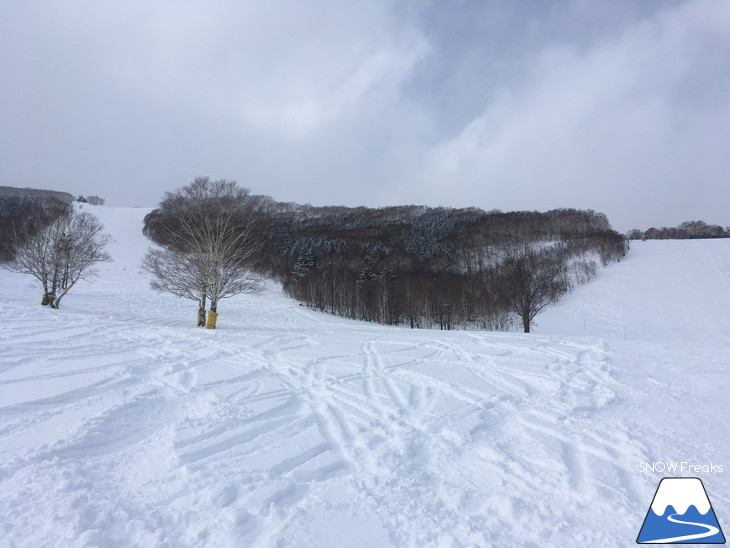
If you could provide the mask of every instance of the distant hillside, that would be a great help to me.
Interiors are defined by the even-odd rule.
[[[74,201],[75,197],[70,193],[52,190],[25,188],[21,188],[5,186],[0,186],[0,198],[38,198],[42,199],[47,198],[52,198],[65,203],[70,203]]]
[[[634,229],[627,233],[627,238],[631,240],[675,239],[697,239],[720,238],[726,238],[730,237],[730,227],[724,228],[719,225],[712,225],[700,220],[698,221],[687,221],[675,227],[650,228],[645,231]]]

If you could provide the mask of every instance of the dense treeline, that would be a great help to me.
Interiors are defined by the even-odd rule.
[[[44,191],[12,193],[4,190],[10,187],[0,187],[0,262],[12,261],[15,257],[17,248],[56,220],[70,213],[71,209],[70,201],[62,200],[57,197],[55,192],[44,193]],[[25,189],[11,189],[15,190],[27,190]]]
[[[16,187],[0,186],[0,198],[14,198],[37,199],[43,201],[51,199],[70,204],[74,200],[74,196],[69,193],[60,191],[49,190],[29,188],[20,188]]]
[[[288,294],[313,308],[341,316],[394,325],[406,324],[412,327],[507,329],[519,320],[527,332],[535,315],[577,284],[585,283],[596,275],[598,264],[620,259],[626,252],[626,240],[612,229],[605,215],[590,210],[560,209],[547,212],[510,212],[406,206],[379,208],[318,207],[277,202],[266,196],[253,196],[233,182],[200,178],[166,197],[161,206],[146,217],[144,232],[159,247],[149,252],[144,266],[156,276],[157,288],[199,301],[199,323],[204,325],[207,301],[214,321],[219,298],[254,290],[260,274],[279,280]],[[0,187],[0,260],[19,262],[19,249],[33,250],[32,241],[43,251],[52,240],[56,258],[65,258],[53,272],[75,272],[65,246],[76,231],[71,206],[72,196],[57,192]],[[686,223],[680,227],[692,236],[706,232],[707,224]],[[107,260],[101,238],[93,261]],[[60,234],[56,239],[42,235],[49,231]],[[45,258],[30,265],[48,262]]]
[[[730,237],[730,226],[725,228],[718,225],[712,225],[708,224],[703,221],[687,221],[675,227],[650,228],[645,231],[634,229],[627,233],[627,238],[631,240],[664,239],[692,239],[715,238],[726,238]]]
[[[266,239],[258,263],[265,274],[281,281],[288,294],[314,308],[341,316],[395,325],[404,324],[416,327],[507,329],[519,318],[528,332],[531,319],[546,303],[555,301],[576,283],[585,283],[596,275],[597,261],[606,264],[623,256],[626,250],[624,237],[612,230],[605,215],[591,211],[562,209],[546,212],[486,212],[476,208],[456,209],[407,206],[380,208],[315,207],[276,203],[269,200],[266,205]],[[520,289],[507,282],[522,279]]]
[[[560,209],[547,212],[488,212],[475,208],[456,209],[403,206],[380,208],[317,207],[277,202],[266,196],[252,196],[246,191],[234,197],[235,183],[201,178],[171,195],[145,218],[144,233],[159,247],[148,254],[147,269],[154,274],[156,287],[198,301],[201,313],[209,296],[210,275],[223,261],[213,258],[214,241],[228,241],[244,219],[256,219],[246,223],[246,259],[239,265],[281,282],[287,293],[308,306],[340,316],[388,324],[416,327],[507,329],[519,321],[527,332],[536,314],[574,286],[594,278],[599,264],[620,259],[626,252],[626,240],[612,229],[605,215],[589,210]],[[202,235],[208,217],[220,215],[233,221],[230,236]],[[226,186],[225,209],[217,206],[220,199],[209,192],[216,185]],[[235,253],[229,254],[231,268],[238,260]],[[182,242],[178,241],[179,234],[191,235]]]
[[[71,205],[75,200],[95,205],[104,205],[104,199],[97,196],[91,196],[75,198],[72,194],[60,191],[18,187],[0,186],[0,263],[5,263],[13,260],[18,246],[26,242],[58,219],[71,215],[72,209]]]
[[[253,196],[233,183],[200,178],[169,197],[145,219],[144,233],[162,249],[151,250],[148,265],[164,288],[198,300],[202,312],[208,299],[215,314],[218,299],[254,288],[257,274],[280,280],[286,292],[308,306],[340,316],[388,324],[416,327],[506,329],[520,322],[527,332],[535,315],[574,286],[594,278],[599,264],[622,258],[628,248],[624,237],[612,230],[605,215],[590,210],[560,209],[547,212],[510,212],[406,206],[379,208],[318,207],[277,202],[266,196]],[[0,258],[12,261],[16,247],[70,214],[70,195],[14,188],[4,195],[0,186]],[[680,227],[692,235],[705,233],[706,225],[686,223]],[[198,285],[195,290],[177,287],[183,272]],[[180,224],[190,227],[187,244],[180,244]]]

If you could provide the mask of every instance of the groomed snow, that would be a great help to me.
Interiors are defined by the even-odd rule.
[[[0,331],[0,546],[208,547],[273,546],[349,547],[416,546],[612,547],[633,545],[663,473],[643,470],[642,463],[724,464],[725,473],[677,473],[702,477],[720,524],[730,519],[730,429],[727,412],[730,363],[730,240],[634,242],[629,256],[537,318],[534,334],[423,331],[366,324],[313,312],[286,298],[274,283],[262,294],[223,301],[216,331],[195,329],[195,303],[152,292],[138,266],[147,244],[140,231],[146,210],[84,206],[99,216],[114,237],[114,263],[102,265],[97,282],[75,286],[58,311],[42,307],[36,280],[1,270]]]

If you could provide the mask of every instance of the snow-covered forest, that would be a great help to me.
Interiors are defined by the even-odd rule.
[[[204,271],[188,250],[197,248],[196,257],[209,256],[210,243],[215,240],[205,219],[228,219],[229,228],[219,228],[221,235],[229,231],[230,261],[236,265],[249,265],[250,271],[282,283],[286,293],[313,308],[344,317],[410,327],[468,328],[506,330],[519,323],[526,333],[535,315],[573,288],[594,278],[598,267],[623,258],[628,246],[621,235],[612,230],[605,214],[567,209],[546,212],[486,212],[476,208],[455,209],[408,206],[381,208],[316,207],[276,202],[265,196],[254,196],[225,182],[200,178],[169,196],[145,218],[144,234],[168,252],[156,250],[144,260],[146,267],[159,281],[156,286],[199,301],[201,322],[208,296],[198,288],[216,286],[202,280]],[[179,271],[196,271],[181,289]],[[180,268],[181,253],[188,254],[187,266]],[[212,297],[211,311],[217,313],[218,297]],[[220,272],[216,279],[232,278]]]
[[[605,216],[592,211],[558,210],[547,212],[486,212],[476,208],[462,209],[430,208],[412,206],[376,209],[324,208],[318,210],[296,207],[274,217],[269,235],[266,269],[282,282],[287,293],[317,309],[348,317],[395,325],[406,324],[412,327],[507,329],[513,326],[516,314],[522,319],[522,311],[512,305],[530,291],[507,287],[507,280],[514,280],[519,269],[528,274],[533,285],[542,277],[545,283],[542,305],[554,302],[576,285],[586,282],[594,276],[599,264],[605,265],[624,256],[627,247],[621,236],[611,229]]]

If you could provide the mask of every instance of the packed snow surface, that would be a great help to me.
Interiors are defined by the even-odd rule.
[[[286,297],[273,282],[262,295],[234,297],[221,303],[217,331],[195,328],[196,303],[153,292],[138,265],[148,244],[141,233],[144,210],[84,206],[99,216],[116,241],[111,250],[116,262],[100,265],[98,281],[75,286],[58,311],[41,307],[38,281],[1,270],[0,331],[0,546],[204,547],[279,546],[339,547],[441,546],[609,547],[633,544],[662,476],[701,476],[720,523],[730,523],[730,424],[728,417],[730,354],[730,240],[634,242],[629,255],[538,317],[532,333],[445,332],[381,326],[337,318],[309,310]],[[701,467],[667,472],[649,463]]]

